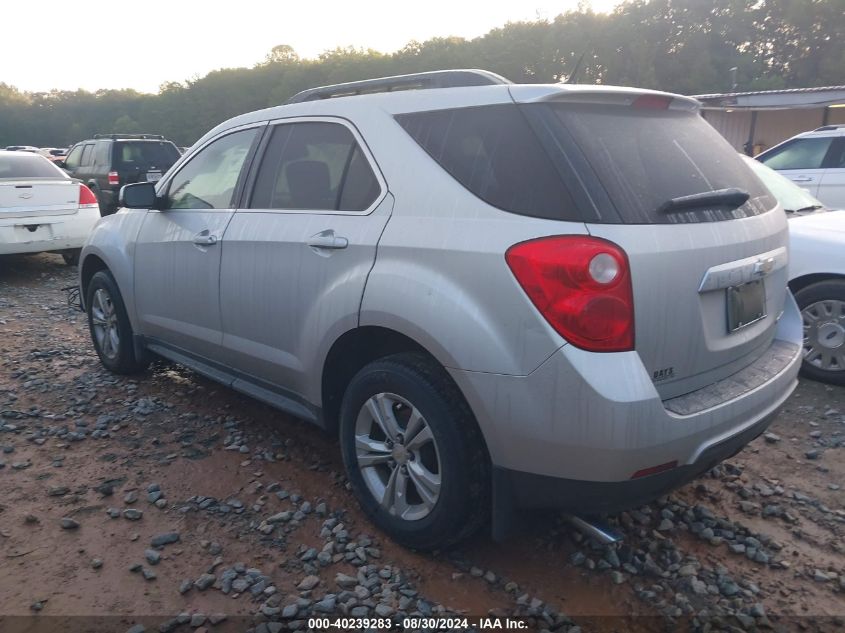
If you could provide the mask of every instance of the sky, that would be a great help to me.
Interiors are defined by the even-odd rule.
[[[412,3],[405,0],[217,0],[77,0],[42,0],[12,3],[5,11],[3,35],[0,39],[0,81],[24,91],[131,88],[143,92],[157,92],[161,83],[198,78],[218,68],[251,67],[262,60],[276,44],[289,44],[302,58],[314,58],[326,50],[349,46],[370,48],[387,53],[400,49],[411,40],[423,41],[435,37],[458,36],[471,39],[512,21],[550,18],[578,7],[578,0],[427,0]],[[596,12],[610,11],[621,0],[585,0]]]

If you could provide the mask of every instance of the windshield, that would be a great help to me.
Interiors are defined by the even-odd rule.
[[[743,155],[742,157],[787,212],[812,211],[824,208],[824,205],[807,191],[760,162],[756,160]]]

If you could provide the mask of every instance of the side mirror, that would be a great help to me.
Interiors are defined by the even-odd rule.
[[[124,207],[140,209],[148,209],[155,208],[157,203],[157,199],[155,187],[152,183],[144,182],[124,185],[119,192],[119,206]]]

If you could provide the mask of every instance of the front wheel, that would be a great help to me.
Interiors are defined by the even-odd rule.
[[[801,372],[809,378],[838,385],[845,385],[845,280],[833,279],[814,283],[801,289],[794,294],[802,315],[804,336],[804,355]]]
[[[340,436],[344,462],[351,485],[365,512],[376,524],[401,544],[417,549],[428,550],[446,547],[470,535],[487,520],[489,512],[489,461],[480,431],[463,397],[444,371],[426,357],[416,354],[398,354],[368,364],[350,381],[341,406]]]
[[[147,361],[136,357],[133,341],[133,333],[120,292],[114,279],[110,272],[103,270],[96,273],[90,281],[86,295],[86,306],[90,333],[96,351],[103,365],[111,371],[121,374],[132,374],[143,370],[149,365]]]

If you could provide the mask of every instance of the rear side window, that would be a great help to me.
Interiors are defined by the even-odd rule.
[[[118,169],[136,169],[146,170],[152,166],[165,171],[179,159],[180,154],[175,145],[167,141],[124,141],[115,143],[115,161]]]
[[[378,181],[351,132],[343,125],[325,122],[303,122],[276,125],[261,161],[249,207],[255,209],[353,211],[364,211],[375,201],[380,192]]]
[[[511,104],[422,112],[397,115],[396,119],[411,137],[454,178],[475,195],[490,204],[503,210],[521,214],[554,219],[582,220],[554,166],[519,109]]]
[[[83,146],[78,145],[72,149],[64,163],[68,169],[73,169],[79,166],[81,155],[83,150]]]
[[[761,162],[772,169],[779,170],[802,169],[820,169],[833,141],[832,137],[811,138],[797,139],[789,142],[760,158]]]

